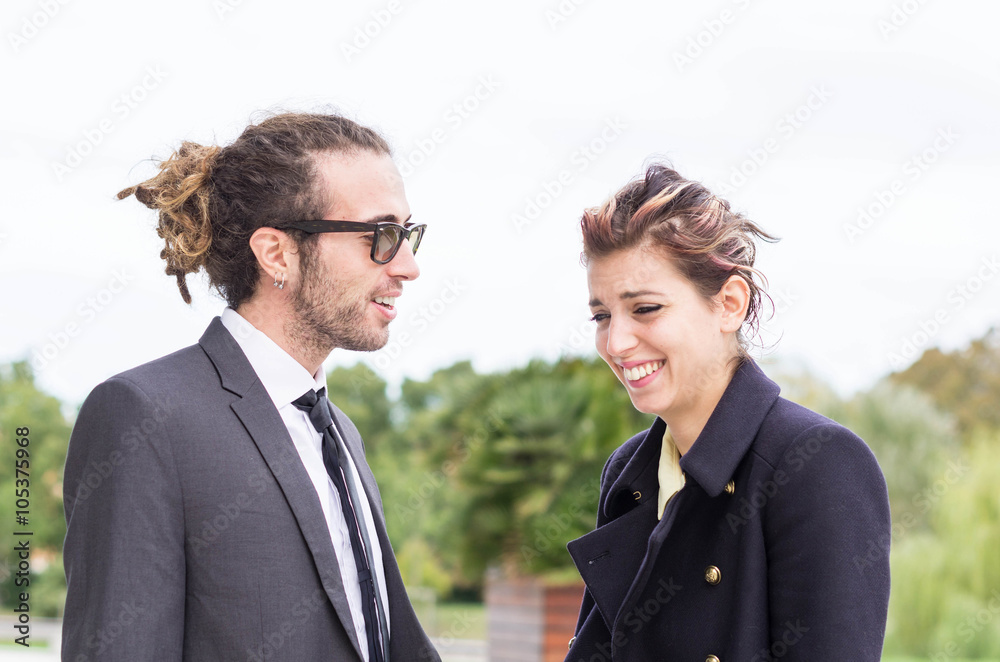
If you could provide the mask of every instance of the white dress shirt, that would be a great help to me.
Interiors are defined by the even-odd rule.
[[[310,390],[318,391],[326,385],[322,365],[315,375],[310,375],[305,368],[267,336],[258,330],[229,306],[221,315],[221,321],[237,342],[272,400],[286,426],[318,497],[338,560],[348,602],[363,658],[367,661],[369,656],[363,606],[357,568],[351,545],[349,530],[341,506],[339,493],[327,472],[322,457],[322,434],[316,431],[306,412],[295,407],[292,402]],[[360,507],[373,549],[375,579],[378,583],[388,627],[389,611],[382,554],[368,498],[361,498]],[[365,492],[352,458],[348,452],[343,456],[361,495]]]

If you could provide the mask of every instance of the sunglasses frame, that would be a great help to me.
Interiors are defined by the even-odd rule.
[[[410,240],[414,232],[418,234],[415,242],[411,241],[411,251],[416,254],[427,224],[420,224],[405,226],[397,223],[387,222],[368,223],[337,220],[315,220],[313,221],[299,221],[289,224],[283,228],[297,229],[308,233],[373,232],[370,255],[370,259],[377,264],[384,265],[391,261],[396,255],[404,240]],[[380,238],[387,227],[400,228],[401,232],[399,240],[395,243],[389,256],[384,260],[376,259],[376,251]]]

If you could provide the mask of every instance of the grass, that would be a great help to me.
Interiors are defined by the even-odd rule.
[[[480,603],[438,603],[433,610],[433,614],[423,624],[431,637],[450,637],[458,639],[474,639],[485,640],[487,635],[485,606]]]
[[[29,639],[30,645],[28,648],[16,643],[12,640],[8,641],[0,641],[0,650],[17,650],[40,649],[45,650],[49,648],[49,642],[42,640]]]

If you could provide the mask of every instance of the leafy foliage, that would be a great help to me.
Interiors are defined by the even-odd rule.
[[[930,531],[911,531],[903,527],[896,528],[892,557],[893,589],[890,608],[891,621],[886,650],[948,660],[955,656],[974,659],[1000,656],[1000,496],[1000,432],[976,434],[950,472],[943,473],[933,492],[937,497],[930,512]]]
[[[634,433],[649,426],[650,418],[635,411],[624,390],[600,360],[568,359],[553,365],[538,361],[504,374],[480,375],[466,361],[436,372],[426,382],[408,381],[403,383],[394,438],[377,448],[369,444],[369,456],[380,482],[390,534],[397,545],[409,545],[413,539],[421,539],[438,552],[439,567],[447,569],[452,586],[480,588],[485,567],[500,563],[512,572],[525,573],[572,567],[564,544],[593,528],[602,466],[612,451]]]
[[[386,383],[365,364],[333,370],[326,379],[331,399],[354,421],[365,439],[367,455],[381,489],[389,531],[406,585],[428,587],[439,596],[474,596],[481,588],[485,568],[499,565],[512,574],[575,572],[564,544],[593,529],[602,465],[615,448],[652,421],[633,408],[625,391],[600,359],[568,358],[555,363],[538,361],[503,373],[479,374],[465,361],[434,372],[427,380],[405,380],[397,397],[388,396]],[[869,443],[886,475],[893,512],[892,593],[886,649],[889,654],[976,659],[1000,655],[1000,426],[1000,340],[993,332],[958,352],[927,351],[913,366],[848,399],[841,398],[821,381],[806,374],[775,375],[785,396],[845,424]],[[70,429],[57,400],[39,391],[26,363],[0,367],[0,445],[7,454],[0,467],[0,542],[5,550],[0,571],[0,600],[9,605],[13,599],[12,564],[14,504],[13,451],[16,427],[31,427],[32,612],[54,616],[61,607],[65,589],[59,552],[65,532],[61,496],[62,469]]]
[[[0,368],[0,449],[4,450],[0,463],[0,544],[3,550],[0,565],[0,601],[9,605],[20,592],[28,592],[33,613],[53,617],[61,609],[65,586],[62,574],[61,551],[65,530],[62,499],[62,475],[70,429],[57,399],[38,390],[28,362],[18,362]],[[17,572],[18,560],[14,545],[29,540],[30,550],[30,585],[17,587],[11,575]],[[23,474],[16,475],[15,458],[19,428],[27,427],[29,432],[27,448],[28,471],[27,484]],[[27,488],[28,492],[27,525],[20,525],[15,521],[17,506],[16,491]],[[15,536],[14,531],[32,531],[32,536]]]
[[[892,379],[898,383],[913,386],[928,394],[941,410],[950,412],[956,417],[960,431],[967,435],[973,432],[977,427],[1000,428],[1000,409],[997,405],[1000,400],[1000,332],[992,328],[985,336],[972,342],[967,348],[946,353],[937,348],[929,349],[913,364],[903,372],[892,375]]]

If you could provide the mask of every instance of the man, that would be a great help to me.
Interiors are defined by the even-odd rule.
[[[322,362],[334,348],[373,351],[385,345],[403,283],[420,275],[414,257],[424,226],[412,226],[402,182],[384,140],[371,130],[336,115],[283,114],[251,126],[225,149],[184,143],[152,179],[124,191],[159,212],[158,234],[166,240],[162,256],[186,301],[190,302],[185,277],[202,269],[230,305],[209,326],[197,344],[114,377],[95,388],[82,407],[70,441],[63,486],[67,529],[64,557],[68,589],[63,630],[63,660],[141,661],[390,660],[438,659],[407,598],[387,534],[379,491],[365,459],[362,439],[350,420],[326,399]]]

